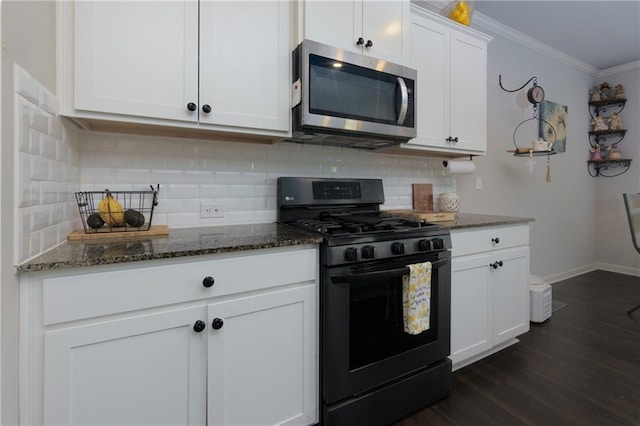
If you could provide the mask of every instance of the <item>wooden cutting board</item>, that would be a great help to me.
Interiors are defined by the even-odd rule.
[[[412,184],[413,202],[413,209],[420,211],[426,211],[428,212],[433,211],[433,189],[432,184]]]
[[[422,220],[426,220],[427,222],[450,221],[455,220],[457,214],[453,212],[444,212],[426,211],[422,211],[414,209],[399,209],[397,210],[386,210],[384,211],[386,214],[399,216],[403,217],[407,217],[413,219]]]
[[[167,235],[170,233],[167,225],[153,225],[146,231],[109,232],[99,232],[86,234],[84,230],[78,230],[68,235],[68,241],[77,241],[81,240],[88,241],[105,240],[123,238],[129,239],[132,238],[137,238]]]

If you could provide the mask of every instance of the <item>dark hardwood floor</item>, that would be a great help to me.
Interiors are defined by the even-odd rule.
[[[603,271],[596,271],[553,284],[553,299],[569,304],[556,312],[543,324],[531,324],[531,330],[520,338],[520,343],[470,366],[454,372],[453,389],[449,397],[398,422],[395,426],[441,425],[640,425],[640,310],[629,316],[626,311],[640,302],[640,278]]]

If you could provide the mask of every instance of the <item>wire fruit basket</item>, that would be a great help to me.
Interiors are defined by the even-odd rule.
[[[117,232],[148,231],[151,227],[154,209],[158,202],[157,198],[158,190],[151,187],[151,191],[111,191],[107,189],[103,191],[88,191],[75,193],[80,215],[85,233],[89,234]]]

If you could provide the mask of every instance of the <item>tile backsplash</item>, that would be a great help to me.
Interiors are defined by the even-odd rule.
[[[150,185],[160,184],[159,203],[154,213],[153,224],[166,224],[173,228],[197,226],[273,222],[277,220],[276,179],[280,176],[346,177],[383,178],[385,193],[384,209],[412,207],[411,183],[433,183],[435,193],[456,191],[456,179],[445,172],[441,160],[421,157],[404,157],[344,148],[282,143],[272,145],[148,136],[139,136],[79,131],[58,115],[57,99],[17,65],[15,71],[16,221],[18,225],[15,237],[18,264],[65,241],[68,234],[82,227],[74,195],[75,191],[128,190],[148,190]],[[224,218],[200,218],[201,203],[212,203],[224,210]]]
[[[16,233],[15,238],[17,263],[22,262],[51,248],[66,240],[67,235],[77,227],[78,211],[74,195],[80,185],[80,159],[77,145],[72,132],[68,132],[57,112],[57,101],[54,95],[47,90],[17,64],[14,68],[14,114],[15,166]]]
[[[266,222],[274,222],[277,217],[276,194],[276,179],[280,176],[346,177],[383,178],[386,201],[383,208],[412,208],[411,183],[433,183],[434,193],[455,191],[455,178],[445,174],[441,160],[395,156],[350,149],[288,143],[266,145],[231,142],[218,142],[168,138],[91,133],[81,135],[80,149],[82,190],[147,190],[150,184],[160,184],[159,204],[154,213],[153,223],[179,227]],[[225,218],[200,219],[200,203],[211,203],[224,208]]]

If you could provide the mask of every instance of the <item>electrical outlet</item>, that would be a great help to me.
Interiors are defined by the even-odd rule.
[[[201,206],[201,218],[224,218],[224,207],[219,205],[210,204],[202,203]]]
[[[478,176],[476,178],[476,190],[482,190],[483,188],[483,184],[482,177]]]

